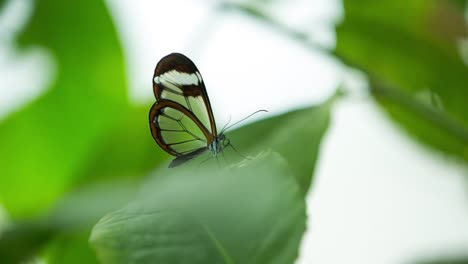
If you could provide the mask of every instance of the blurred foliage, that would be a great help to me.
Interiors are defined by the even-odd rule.
[[[32,17],[17,43],[19,52],[34,46],[41,46],[55,59],[56,70],[53,82],[39,98],[0,122],[0,201],[14,221],[0,234],[0,258],[3,264],[27,261],[39,253],[50,263],[98,263],[88,243],[91,227],[106,213],[114,211],[101,219],[92,231],[91,242],[101,261],[108,263],[189,261],[193,263],[292,263],[296,258],[306,219],[304,197],[310,187],[320,144],[329,124],[331,107],[337,96],[317,106],[294,111],[248,125],[227,134],[239,153],[228,149],[220,163],[239,163],[223,168],[217,167],[214,160],[201,164],[197,161],[173,170],[160,168],[148,179],[143,182],[139,195],[132,199],[138,183],[135,179],[146,175],[169,158],[152,142],[147,123],[148,105],[131,105],[128,99],[122,50],[111,18],[103,1],[85,0],[77,2],[42,0],[35,3]],[[336,27],[337,39],[336,49],[328,52],[350,66],[361,70],[369,76],[370,92],[392,118],[419,140],[437,149],[468,161],[468,117],[464,108],[468,98],[468,69],[459,52],[460,39],[467,36],[467,26],[463,15],[466,0],[433,0],[395,1],[343,0],[344,18]],[[303,32],[284,26],[260,9],[277,1],[259,0],[250,6],[238,6],[232,3],[222,6],[241,10],[268,23],[287,36],[312,48],[317,48]],[[0,12],[6,3],[0,0]]]
[[[448,257],[444,258],[441,257],[437,258],[433,258],[433,260],[418,262],[415,263],[420,264],[468,264],[468,257],[456,257],[458,258],[450,257],[450,258]]]
[[[49,263],[72,263],[86,256],[86,263],[90,263],[95,256],[89,247],[88,242],[89,233],[93,225],[106,213],[119,208],[133,197],[138,185],[136,181],[122,180],[112,180],[80,188],[62,197],[58,203],[50,209],[33,219],[19,220],[11,224],[0,233],[0,257],[2,264],[17,263],[29,260],[37,254],[41,249],[45,249],[45,256]]]
[[[70,209],[48,214],[43,211],[59,201],[53,208],[59,208],[65,199],[64,194],[79,186],[88,186],[93,182],[103,179],[141,177],[166,158],[151,140],[147,125],[147,106],[133,106],[129,104],[121,46],[106,6],[102,1],[87,0],[71,3],[53,0],[35,1],[32,17],[18,40],[18,53],[33,46],[41,46],[55,59],[56,69],[54,81],[39,98],[0,122],[0,201],[14,221],[12,225],[0,235],[0,258],[3,263],[17,263],[19,259],[27,259],[51,240],[53,244],[45,254],[51,263],[67,263],[84,255],[93,256],[86,239],[93,224],[106,212],[116,207],[115,203],[126,201],[118,185],[100,195],[89,195],[90,199],[83,202],[74,201],[66,203]],[[102,200],[105,195],[110,195],[113,201]],[[67,221],[57,223],[57,219],[65,217]],[[66,232],[55,241],[54,236]],[[133,185],[126,185],[125,190],[132,189]]]
[[[57,263],[76,264],[80,264],[84,263],[88,264],[99,263],[95,254],[90,248],[89,242],[89,232],[85,232],[77,234],[67,234],[58,236],[54,241],[47,246],[47,255],[43,258],[49,263]]]
[[[0,258],[4,264],[13,264],[20,263],[31,260],[38,252],[39,248],[51,239],[53,235],[53,230],[50,229],[48,225],[43,224],[42,222],[32,224],[28,223],[15,224],[15,226],[11,226],[5,230],[1,230],[0,243]]]
[[[39,45],[47,48],[48,52],[55,58],[58,68],[55,81],[47,91],[34,102],[0,122],[0,175],[0,199],[12,217],[29,216],[46,208],[62,194],[74,186],[106,177],[125,177],[140,176],[161,161],[161,155],[148,136],[147,121],[147,106],[131,106],[128,101],[122,52],[116,33],[105,5],[99,1],[83,1],[71,4],[59,1],[47,0],[36,3],[35,10],[27,29],[20,36],[20,51],[32,45]],[[131,154],[135,159],[127,159]]]
[[[89,158],[82,168],[79,174],[81,183],[85,183],[96,179],[124,178],[144,175],[151,170],[158,164],[169,157],[161,151],[154,142],[149,131],[148,120],[148,105],[141,106],[130,106],[125,112],[120,115],[118,121],[113,124],[106,135],[100,138],[100,142],[89,155]]]
[[[328,50],[310,40],[307,33],[301,30],[289,27],[269,16],[267,8],[260,8],[253,4],[227,2],[220,5],[222,9],[232,9],[241,11],[263,21],[285,36],[299,42],[310,49],[320,50],[337,58],[349,66],[363,71],[369,78],[370,92],[392,119],[404,128],[419,141],[468,162],[468,116],[465,112],[465,105],[468,100],[468,68],[460,51],[461,44],[460,40],[468,36],[468,28],[464,15],[467,0],[427,0],[402,1],[343,0],[344,19],[336,25],[336,49]]]
[[[461,37],[468,37],[468,29],[464,16],[464,7],[467,1],[430,0],[402,1],[343,0],[345,13],[344,20],[336,27],[337,39],[336,53],[347,63],[364,71],[369,75],[372,94],[391,117],[421,141],[444,152],[452,154],[468,161],[468,116],[466,112],[466,102],[468,102],[468,67],[461,56],[459,48]]]
[[[8,117],[0,123],[0,175],[0,188],[1,200],[11,216],[17,218],[31,215],[47,207],[74,184],[81,169],[104,135],[119,118],[127,107],[127,101],[122,52],[109,15],[105,6],[101,1],[88,0],[71,3],[55,0],[36,1],[34,13],[28,26],[20,37],[20,44],[23,49],[33,45],[41,45],[56,59],[57,71],[54,83],[45,93],[34,102]]]

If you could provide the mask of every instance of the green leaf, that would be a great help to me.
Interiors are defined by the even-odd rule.
[[[57,75],[54,82],[47,92],[28,106],[13,114],[0,123],[0,196],[0,200],[14,218],[33,214],[48,206],[75,182],[89,154],[94,151],[95,146],[126,108],[127,101],[124,66],[121,48],[109,14],[103,1],[88,0],[72,2],[66,2],[58,0],[35,1],[33,16],[27,28],[21,35],[20,42],[23,49],[33,46],[44,47],[56,61]]]
[[[300,189],[285,160],[278,154],[269,152],[224,169],[210,166],[204,167],[193,164],[175,169],[164,169],[158,170],[142,191],[138,199],[124,208],[104,217],[94,228],[90,240],[102,263],[292,263],[296,257],[301,237],[305,227],[305,203]]]
[[[394,1],[344,0],[345,19],[336,27],[337,39],[336,53],[349,64],[362,70],[370,76],[371,92],[392,118],[419,140],[437,149],[468,161],[468,117],[465,106],[468,99],[466,87],[468,80],[468,69],[459,52],[459,39],[468,35],[467,26],[464,17],[464,9],[460,7],[461,1],[416,0],[411,2],[400,0]]]

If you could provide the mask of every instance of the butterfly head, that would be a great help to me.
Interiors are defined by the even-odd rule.
[[[223,149],[230,145],[230,140],[222,133],[215,137],[213,141],[208,147],[212,154],[215,156],[223,151]]]

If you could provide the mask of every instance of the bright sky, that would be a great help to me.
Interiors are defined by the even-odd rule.
[[[468,247],[468,205],[466,201],[466,181],[462,180],[468,169],[415,143],[386,118],[376,105],[358,93],[355,97],[341,102],[334,111],[332,124],[324,142],[315,177],[315,183],[308,197],[308,230],[303,239],[298,264],[319,263],[407,263],[418,258],[459,253]],[[308,50],[254,19],[235,12],[216,13],[211,6],[216,1],[158,0],[142,0],[138,1],[108,0],[124,46],[132,98],[138,102],[152,100],[151,79],[156,62],[163,56],[174,51],[182,52],[194,60],[203,75],[219,126],[223,125],[230,116],[237,120],[258,109],[268,109],[271,115],[319,102],[327,98],[342,81],[352,79],[357,91],[362,90],[363,82],[355,77],[351,78],[339,63],[321,53]],[[26,4],[31,0],[15,0],[11,7],[16,13],[10,17],[0,16],[0,119],[44,91],[54,72],[54,60],[38,47],[20,55],[13,53],[9,42],[14,35],[3,34],[6,28],[19,29],[27,11]],[[334,39],[331,22],[340,20],[341,8],[338,0],[281,1],[270,13],[285,24],[308,29],[315,41],[325,46],[333,47]]]

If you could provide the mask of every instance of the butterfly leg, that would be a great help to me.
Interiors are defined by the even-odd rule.
[[[250,160],[251,160],[250,158],[243,155],[230,143],[227,145],[229,146],[240,156],[245,159]]]

